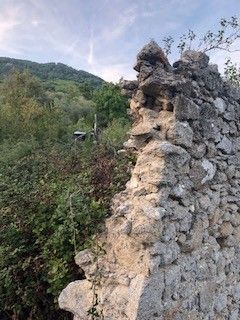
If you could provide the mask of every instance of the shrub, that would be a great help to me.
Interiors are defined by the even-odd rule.
[[[4,153],[1,154],[0,168],[1,172],[0,181],[1,198],[0,203],[0,284],[0,318],[8,313],[7,319],[61,319],[69,318],[64,311],[60,312],[57,306],[57,298],[60,292],[69,282],[82,277],[74,262],[74,254],[88,245],[93,234],[102,230],[103,222],[109,214],[110,200],[115,192],[123,189],[129,175],[129,160],[119,158],[103,146],[96,146],[90,142],[79,145],[50,145],[40,149],[36,146],[30,151],[26,145],[19,142],[15,154],[12,146],[13,157],[10,161],[6,161]]]
[[[101,136],[103,143],[116,148],[120,148],[124,145],[123,144],[127,139],[127,132],[129,131],[130,127],[130,122],[125,119],[113,119],[105,129],[103,129]]]

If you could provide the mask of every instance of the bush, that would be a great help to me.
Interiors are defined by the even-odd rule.
[[[0,181],[0,188],[1,192],[0,207],[1,218],[0,225],[0,311],[0,318],[4,314],[11,315],[6,319],[28,319],[68,319],[64,311],[60,312],[56,304],[59,293],[70,281],[81,278],[81,273],[76,267],[74,261],[74,254],[88,245],[93,234],[102,230],[103,222],[109,214],[109,208],[110,200],[115,192],[123,189],[129,175],[128,165],[128,159],[119,159],[110,151],[102,146],[97,147],[90,142],[85,144],[72,146],[68,144],[59,146],[47,146],[43,149],[36,148],[30,151],[26,145],[19,143],[10,162],[3,159],[6,155],[1,154],[0,168],[1,172]],[[11,147],[12,153],[15,148]],[[118,176],[117,181],[114,177]]]
[[[130,129],[130,122],[125,119],[115,119],[111,122],[110,122],[107,128],[103,129],[101,136],[102,142],[108,145],[116,148],[120,148],[123,147],[123,143],[127,140],[127,133]]]

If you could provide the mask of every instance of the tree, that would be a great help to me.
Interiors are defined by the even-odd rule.
[[[122,96],[119,86],[112,83],[104,83],[101,88],[94,93],[93,99],[96,105],[96,109],[101,125],[105,126],[114,119],[118,119],[122,118],[127,120],[128,118],[127,114],[128,102],[127,98]]]
[[[0,127],[0,136],[4,139],[9,139],[20,140],[26,138],[35,138],[42,141],[45,137],[49,136],[57,138],[59,132],[63,129],[64,125],[62,122],[63,118],[60,113],[61,113],[60,109],[55,108],[53,103],[45,93],[44,88],[41,82],[27,71],[21,72],[15,69],[6,79],[3,83],[0,90],[1,100]]]
[[[89,100],[91,100],[93,96],[94,88],[89,81],[85,81],[85,82],[79,84],[79,90],[83,97]]]

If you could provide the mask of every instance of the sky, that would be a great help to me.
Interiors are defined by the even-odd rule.
[[[234,15],[240,16],[240,0],[0,0],[0,56],[31,60],[38,62],[62,62],[75,68],[87,71],[97,75],[106,80],[116,82],[122,77],[126,79],[134,79],[136,75],[132,68],[139,50],[152,39],[156,40],[161,46],[163,38],[170,35],[176,40],[190,28],[200,35],[210,29],[214,30],[219,19],[223,17],[228,18]],[[229,53],[220,51],[211,53],[211,62],[218,63],[221,71],[223,70],[224,62]],[[231,53],[233,61],[240,61],[240,52]],[[171,57],[172,62],[180,57],[175,50]],[[235,44],[235,49],[240,48],[240,42]]]

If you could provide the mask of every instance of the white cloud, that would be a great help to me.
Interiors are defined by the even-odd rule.
[[[41,23],[38,19],[33,19],[31,22],[31,23],[34,27],[38,27]]]
[[[73,40],[71,44],[71,42],[67,45],[65,46],[64,44],[62,48],[64,48],[65,53],[69,54],[72,55],[70,54],[74,54],[78,51],[77,50],[79,43],[79,39],[75,39],[74,42]],[[48,37],[52,40],[50,41],[53,41],[53,38],[55,38],[50,35],[50,37]]]
[[[111,81],[116,82],[122,77],[129,79],[136,79],[135,72],[131,70],[129,64],[125,63],[115,63],[111,62],[107,65],[105,61],[115,60],[113,55],[112,57],[109,51],[107,56],[104,57],[104,64],[103,61],[104,49],[102,49],[103,43],[107,43],[118,40],[122,36],[123,36],[136,21],[138,17],[143,16],[143,15],[138,9],[138,5],[134,5],[117,15],[117,19],[113,19],[108,23],[104,25],[96,32],[94,32],[95,25],[92,22],[90,29],[90,37],[88,43],[88,49],[87,62],[90,68],[89,71],[101,77],[107,81]],[[99,56],[94,55],[95,48],[101,51],[101,55]],[[153,14],[149,12],[149,15],[145,15],[149,17]],[[119,60],[119,56],[116,56],[115,58]]]
[[[89,64],[91,67],[94,63],[94,37],[93,24],[91,24],[90,36],[89,43],[89,50],[87,58],[88,65]]]
[[[15,36],[15,32],[17,27],[22,24],[21,12],[21,8],[22,7],[18,6],[13,7],[5,6],[1,8],[0,15],[0,49],[2,53],[15,53],[16,55],[20,51],[16,49],[13,44],[13,40]]]
[[[138,7],[136,5],[129,8],[122,13],[118,15],[118,17],[115,22],[115,20],[113,20],[113,24],[112,26],[108,26],[104,28],[100,36],[106,40],[114,40],[118,38],[125,32],[126,32],[129,27],[133,25],[136,20],[138,16],[137,9],[138,11]]]
[[[94,48],[94,44],[92,39],[89,43],[89,51],[87,61],[89,65],[93,65],[94,59],[93,52]]]

